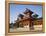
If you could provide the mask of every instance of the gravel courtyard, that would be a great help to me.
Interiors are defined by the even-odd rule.
[[[34,25],[34,30],[30,30],[29,28],[18,28],[14,29],[16,28],[12,28],[11,27],[10,32],[14,32],[23,31],[32,31],[30,32],[35,31],[33,32],[38,31],[42,31],[42,25]]]

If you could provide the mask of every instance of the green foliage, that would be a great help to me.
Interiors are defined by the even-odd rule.
[[[37,19],[38,15],[36,14],[34,14],[33,17],[35,19]]]
[[[9,26],[9,28],[13,28],[14,27],[14,23],[10,23]]]

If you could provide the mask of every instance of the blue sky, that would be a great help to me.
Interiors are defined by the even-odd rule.
[[[10,23],[13,22],[14,24],[14,22],[17,18],[20,13],[23,14],[23,13],[26,9],[27,8],[34,12],[35,13],[39,15],[39,17],[42,17],[42,6],[40,5],[23,5],[19,4],[21,5],[15,4],[10,4]]]

